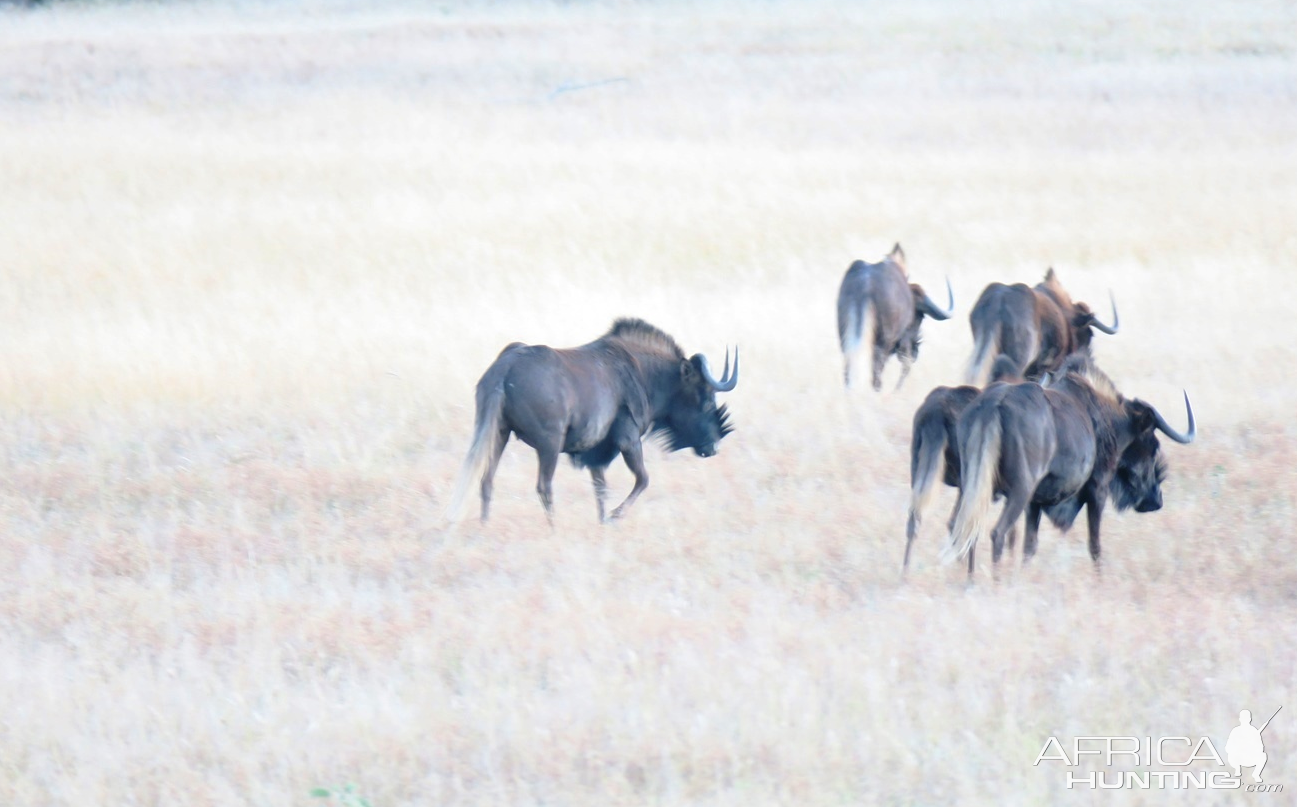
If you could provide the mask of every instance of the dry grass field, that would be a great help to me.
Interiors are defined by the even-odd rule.
[[[58,4],[0,9],[0,805],[422,805],[1091,804],[1094,793],[1066,789],[1061,762],[1032,764],[1049,735],[1211,736],[1220,749],[1241,708],[1280,713],[1265,735],[1273,794],[1134,790],[1102,794],[1118,804],[1288,804],[1297,781],[1297,41],[1297,10],[1288,2],[880,3],[328,4]],[[1179,390],[1192,394],[1201,435],[1191,447],[1162,442],[1171,468],[1160,513],[1107,515],[1103,569],[1092,569],[1081,530],[1043,528],[1036,560],[980,566],[974,584],[937,558],[951,492],[942,491],[902,581],[910,416],[930,387],[958,380],[971,347],[966,311],[989,280],[1036,281],[1051,264],[1077,299],[1120,304],[1121,334],[1096,337],[1099,361],[1120,387],[1184,423]],[[534,495],[535,453],[513,443],[501,464],[493,522],[448,529],[441,516],[470,437],[474,382],[508,341],[576,345],[600,336],[617,315],[640,315],[717,361],[728,343],[743,346],[743,381],[727,399],[738,427],[712,459],[648,449],[651,485],[627,521],[599,527],[587,474],[560,465],[552,531]],[[877,259],[899,240],[916,280],[937,291],[949,275],[960,311],[949,323],[926,323],[923,354],[901,391],[843,390],[834,319],[836,287],[852,258]],[[616,498],[632,484],[620,462],[609,475]]]

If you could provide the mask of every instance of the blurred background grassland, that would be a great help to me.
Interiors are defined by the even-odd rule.
[[[1291,3],[602,3],[370,4],[339,0],[303,8],[263,2],[83,3],[0,9],[0,439],[1,682],[0,799],[7,803],[304,803],[312,787],[350,782],[375,803],[1062,803],[1081,798],[1033,759],[1049,734],[1227,734],[1238,710],[1296,704],[1297,566],[1293,559],[1297,295],[1297,11]],[[1121,388],[1183,423],[1179,389],[1191,392],[1202,434],[1195,446],[1165,446],[1171,468],[1163,512],[1106,520],[1104,573],[1092,572],[1081,537],[1045,529],[1038,559],[966,590],[961,572],[935,563],[949,493],[929,515],[910,580],[899,581],[911,414],[933,385],[958,382],[971,347],[965,315],[987,281],[1037,281],[1048,267],[1105,316],[1109,288],[1121,309],[1121,334],[1095,337],[1099,362]],[[506,342],[580,345],[621,315],[644,316],[693,352],[743,346],[743,383],[728,399],[738,427],[713,460],[650,451],[651,486],[627,523],[599,529],[587,477],[563,465],[556,481],[559,528],[548,531],[534,494],[534,454],[516,444],[504,455],[493,524],[447,532],[438,517],[469,439],[473,384]],[[921,358],[901,391],[843,393],[833,311],[838,282],[853,258],[878,259],[898,240],[934,298],[949,276],[959,311],[949,323],[926,323]],[[1265,735],[1275,780],[1297,784],[1297,747],[1281,717]],[[631,486],[621,466],[609,474],[615,496]],[[1118,793],[1126,803],[1156,803],[1161,793]]]

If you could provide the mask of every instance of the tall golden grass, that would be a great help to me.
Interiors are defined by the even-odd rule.
[[[1227,735],[1239,709],[1297,708],[1297,564],[1294,559],[1297,246],[1297,26],[1286,3],[1096,3],[1064,9],[1018,3],[473,5],[372,7],[347,0],[300,9],[265,3],[99,4],[0,9],[0,569],[0,801],[6,804],[308,804],[312,788],[351,785],[373,804],[1029,804],[1081,802],[1056,763],[1032,765],[1049,735]],[[931,386],[958,381],[971,345],[963,315],[990,279],[1036,281],[1051,264],[1075,297],[1098,305],[1115,292],[1123,331],[1097,344],[1100,363],[1122,388],[1181,422],[1179,389],[1191,392],[1202,435],[1192,447],[1164,446],[1172,468],[1161,513],[1108,515],[1102,571],[1095,572],[1080,535],[1044,529],[1037,559],[980,568],[975,585],[937,559],[950,493],[942,491],[901,581],[910,416]],[[743,346],[743,381],[728,399],[738,427],[714,460],[650,450],[651,486],[626,522],[598,527],[588,477],[564,465],[556,478],[557,528],[549,531],[534,493],[534,454],[514,443],[500,468],[493,522],[447,530],[438,518],[471,434],[473,383],[508,341],[576,345],[600,335],[616,315],[644,316],[696,352]],[[960,315],[927,326],[918,365],[900,392],[843,391],[833,318],[836,287],[852,258],[876,259],[900,240],[915,280],[936,289],[950,276]],[[1266,732],[1267,780],[1297,787],[1297,747],[1286,709]],[[1128,791],[1121,803],[1197,802],[1200,794]],[[631,487],[620,464],[609,475],[615,497]]]

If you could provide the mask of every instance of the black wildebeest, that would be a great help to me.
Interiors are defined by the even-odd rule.
[[[920,339],[919,330],[925,315],[941,321],[948,319],[954,309],[953,292],[947,279],[949,309],[938,308],[919,285],[908,282],[904,253],[897,243],[882,262],[871,264],[856,260],[848,269],[841,284],[837,304],[839,337],[844,359],[844,383],[850,386],[852,366],[856,352],[866,339],[871,351],[873,389],[881,389],[881,372],[888,357],[896,354],[903,364],[898,389],[907,376],[917,355]]]
[[[560,452],[570,455],[577,466],[590,468],[601,522],[605,520],[606,469],[620,453],[636,479],[632,491],[610,516],[614,519],[623,516],[648,485],[641,440],[648,433],[660,434],[669,450],[691,448],[703,458],[716,454],[719,441],[731,431],[725,406],[716,405],[715,393],[733,390],[738,382],[739,362],[737,347],[731,376],[728,351],[721,379],[715,379],[704,356],[698,353],[688,359],[672,337],[641,319],[618,319],[604,336],[581,347],[562,349],[513,343],[507,346],[483,375],[476,388],[476,415],[474,435],[449,512],[452,519],[459,515],[470,479],[477,468],[485,466],[481,479],[481,519],[488,519],[494,473],[511,433],[538,452],[539,464],[537,492],[552,523],[552,481]]]
[[[1077,354],[1064,363],[1058,378],[1045,388],[1033,383],[992,385],[970,402],[957,422],[958,453],[961,460],[961,493],[946,555],[967,556],[969,575],[973,572],[975,544],[987,530],[993,498],[1005,497],[1005,506],[990,532],[993,562],[1000,560],[1005,533],[1025,511],[1024,561],[1034,555],[1041,512],[1063,531],[1069,529],[1082,506],[1086,506],[1090,555],[1097,565],[1100,555],[1100,520],[1109,495],[1114,495],[1119,510],[1133,506],[1138,513],[1158,510],[1162,505],[1160,485],[1165,475],[1165,464],[1155,430],[1180,443],[1191,443],[1197,432],[1187,392],[1188,433],[1175,431],[1149,403],[1123,397],[1086,354]]]
[[[1054,270],[1050,267],[1041,283],[1032,288],[1022,283],[1010,285],[992,283],[985,288],[970,312],[970,325],[974,341],[974,350],[968,366],[966,383],[979,385],[990,357],[999,354],[1009,355],[1017,364],[1017,374],[1026,379],[1037,380],[1045,373],[1057,370],[1069,355],[1088,349],[1092,339],[1092,328],[1110,335],[1117,334],[1119,325],[1115,301],[1112,299],[1113,325],[1102,324],[1086,303],[1074,303],[1059,281]]]
[[[908,567],[912,545],[924,513],[936,489],[938,477],[948,486],[958,489],[960,485],[960,465],[956,432],[957,420],[963,411],[982,390],[973,386],[965,385],[956,387],[940,386],[932,390],[918,409],[913,420],[911,447],[911,479],[912,497],[906,527],[907,541],[903,567]],[[1016,364],[1010,357],[1000,355],[993,364],[990,384],[1020,382]],[[1012,549],[1015,534],[1010,531],[1007,545]],[[953,512],[948,528],[953,524]]]

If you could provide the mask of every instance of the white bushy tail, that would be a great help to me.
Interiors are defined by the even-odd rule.
[[[991,359],[1000,352],[999,328],[993,329],[976,333],[974,350],[966,370],[965,383],[980,387],[985,384]]]
[[[998,412],[979,419],[970,424],[967,443],[961,447],[961,487],[962,495],[948,543],[943,553],[943,561],[949,561],[965,558],[990,526],[990,513],[993,501],[996,475],[1000,459],[1002,440],[1002,430]]]
[[[912,496],[909,515],[909,529],[912,533],[922,522],[922,518],[932,499],[937,488],[937,481],[943,477],[945,470],[945,431],[942,427],[939,439],[935,434],[920,432],[915,457],[916,464],[912,476]]]
[[[480,477],[487,460],[498,449],[497,442],[500,438],[500,425],[504,400],[504,388],[497,388],[478,395],[474,435],[470,448],[462,466],[455,488],[445,514],[445,519],[453,524],[461,519],[466,498],[473,480]]]
[[[857,355],[863,343],[867,344],[872,355],[872,350],[875,326],[875,314],[872,302],[866,298],[858,308],[854,307],[848,311],[842,342],[842,349],[849,378],[856,378]]]

